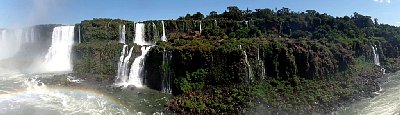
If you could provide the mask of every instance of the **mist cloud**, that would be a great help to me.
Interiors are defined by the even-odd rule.
[[[42,23],[46,21],[51,20],[51,16],[53,12],[57,10],[59,5],[62,0],[32,0],[33,2],[33,8],[30,14],[30,18],[29,18],[28,22],[30,25],[35,24]]]

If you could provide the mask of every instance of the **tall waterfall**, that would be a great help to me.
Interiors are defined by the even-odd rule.
[[[77,43],[81,43],[81,28],[79,24],[78,29],[78,38],[79,42]]]
[[[128,67],[129,61],[133,51],[133,46],[130,50],[128,55],[124,59],[125,51],[125,47],[121,53],[121,55],[119,65],[118,73],[116,81],[116,85],[126,87],[130,85],[134,85],[136,87],[143,87],[143,68],[145,57],[147,53],[150,49],[152,47],[152,43],[150,42],[145,41],[144,35],[145,29],[145,24],[143,23],[136,23],[135,26],[136,26],[135,31],[135,38],[134,43],[140,46],[141,46],[141,55],[135,58],[130,68],[129,73],[128,72]]]
[[[120,25],[119,28],[119,36],[120,34],[119,39],[119,43],[121,43],[125,44],[125,36],[126,32],[125,29],[125,25]]]
[[[376,45],[371,45],[373,51],[374,57],[374,64],[378,66],[380,66],[379,55],[377,52],[377,48]]]
[[[164,21],[160,21],[162,22],[163,33],[161,34],[163,34],[161,38],[161,41],[167,41],[166,34],[165,35],[165,30]]]
[[[245,57],[245,61],[247,68],[247,79],[249,82],[253,82],[253,74],[251,66],[248,60],[248,57],[246,52],[244,48],[243,50],[241,45],[239,45],[239,48],[242,49],[243,53]]]
[[[30,33],[30,39],[29,39],[31,43],[35,42],[35,28],[33,28],[35,27],[31,28]]]
[[[260,50],[259,49],[261,48],[257,48],[257,58],[259,65],[257,66],[260,66],[261,72],[261,76],[263,79],[266,75],[264,61],[260,59]]]
[[[144,60],[147,53],[150,49],[153,46],[142,46],[141,48],[141,52],[142,52],[140,56],[136,58],[135,59],[131,66],[131,67],[128,80],[127,85],[134,85],[136,87],[143,87],[143,72]]]
[[[26,43],[33,43],[35,39],[35,31],[33,27],[29,27],[31,28],[17,29],[5,29],[1,30],[0,34],[0,52],[2,52],[0,55],[0,59],[5,59],[13,56],[20,51],[20,50],[24,45]]]
[[[201,34],[202,31],[202,21],[199,21],[200,25],[199,23],[199,30]]]
[[[218,25],[217,20],[214,20],[214,26],[217,26]]]
[[[44,67],[45,71],[70,71],[72,70],[71,57],[71,51],[74,41],[74,26],[58,26],[60,27],[55,27],[52,33],[52,42],[51,46],[48,51],[48,52],[45,57],[45,62]]]
[[[169,65],[172,57],[171,52],[166,51],[164,47],[163,52],[163,58],[162,67],[163,71],[161,88],[163,93],[167,93],[172,94],[172,90],[171,85],[172,80]]]
[[[128,69],[129,71],[128,66],[129,62],[133,52],[134,47],[132,46],[129,51],[127,56],[125,56],[126,54],[126,50],[128,45],[124,45],[121,53],[120,59],[118,65],[118,71],[115,81],[117,83],[123,83],[127,82],[129,76],[128,76],[129,74]]]
[[[151,45],[151,43],[146,41],[145,41],[144,37],[145,31],[144,32],[145,28],[145,24],[143,23],[136,23],[135,26],[136,26],[135,29],[135,38],[134,43],[138,44],[136,45],[142,45],[140,46],[145,45]]]
[[[123,81],[121,80],[124,76],[123,75],[123,69],[124,69],[123,65],[126,51],[126,49],[128,45],[123,45],[122,52],[121,50],[121,55],[119,59],[118,66],[117,75],[115,81],[117,83]]]

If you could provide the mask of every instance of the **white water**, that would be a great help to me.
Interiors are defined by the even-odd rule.
[[[160,21],[162,22],[162,26],[163,30],[162,28],[163,32],[162,30],[163,33],[162,34],[161,41],[167,41],[166,34],[165,35],[165,30],[164,21]]]
[[[123,84],[127,82],[128,82],[129,73],[128,69],[129,71],[128,65],[133,52],[134,47],[132,46],[129,51],[128,53],[129,54],[125,56],[126,53],[125,53],[127,46],[128,45],[124,45],[123,49],[122,50],[120,60],[118,64],[118,75],[116,76],[115,83],[118,85]]]
[[[132,85],[134,85],[136,87],[143,87],[143,80],[142,75],[143,77],[143,69],[145,57],[147,53],[151,48],[153,46],[142,46],[141,48],[141,52],[142,52],[140,56],[136,58],[135,59],[131,66],[129,75],[128,82],[122,84],[125,86]]]
[[[373,45],[371,45],[373,51],[374,59],[374,63],[375,65],[380,66],[379,55],[377,52],[376,44],[375,46]]]
[[[1,80],[0,81],[1,85],[0,90],[0,114],[5,115],[72,115],[83,114],[92,115],[115,114],[129,114],[127,109],[109,99],[103,95],[99,95],[85,90],[73,89],[53,88],[46,85],[38,79],[39,77],[44,78],[49,78],[54,75],[31,75],[23,74],[7,75],[1,74],[0,76]],[[68,77],[69,82],[81,82],[81,80]]]
[[[43,66],[44,71],[50,72],[61,71],[72,71],[71,57],[71,53],[72,47],[74,43],[74,26],[58,26],[60,27],[55,27],[52,34],[52,42],[51,46],[48,51],[48,52],[45,57],[45,60]]]
[[[82,27],[78,26],[78,41],[79,39],[78,43],[81,43],[81,28]]]
[[[199,23],[199,30],[201,34],[202,31],[202,21],[199,21],[200,25]]]
[[[0,35],[1,33],[0,40],[0,60],[12,57],[13,56],[19,52],[21,48],[26,44],[24,43],[33,43],[35,38],[35,32],[33,26],[32,28],[18,29],[7,29],[1,30]]]
[[[35,42],[35,28],[33,26],[30,31],[30,41],[31,43]]]
[[[171,81],[172,83],[171,79],[172,81],[169,68],[169,64],[172,57],[169,52],[165,50],[165,47],[163,50],[163,66],[162,64],[164,71],[163,69],[162,83],[161,88],[163,93],[164,93],[172,94]]]
[[[262,79],[266,76],[264,61],[260,59],[260,51],[258,47],[257,50],[257,58],[260,68],[261,66],[261,71]]]
[[[152,47],[152,43],[151,42],[147,42],[144,37],[145,27],[144,29],[145,25],[144,23],[136,23],[135,34],[135,39],[134,43],[135,43],[140,46],[141,46],[141,55],[135,58],[131,66],[128,74],[127,70],[128,68],[127,64],[129,64],[129,60],[131,56],[133,48],[134,47],[131,48],[130,53],[126,56],[124,60],[121,59],[123,59],[122,55],[125,55],[125,53],[121,53],[120,62],[122,61],[122,63],[120,63],[119,68],[121,65],[121,72],[119,76],[117,76],[117,80],[115,84],[115,85],[120,86],[129,87],[127,86],[132,85],[136,87],[143,87],[143,78],[142,80],[143,72],[143,68],[145,57],[147,53],[150,49]]]
[[[245,61],[247,68],[247,74],[248,80],[249,82],[253,82],[253,74],[251,66],[248,60],[248,57],[246,52],[244,48],[243,50],[241,45],[239,45],[239,48],[242,49],[243,53],[245,57]]]
[[[365,99],[353,104],[349,107],[342,110],[338,112],[338,114],[349,115],[398,115],[400,111],[400,98],[399,94],[400,90],[400,73],[398,72],[387,78],[388,82],[383,84],[381,90],[376,97],[372,98]]]
[[[136,24],[135,33],[135,39],[134,43],[138,44],[136,45],[142,45],[140,46],[145,45],[151,45],[151,43],[146,41],[145,42],[144,36],[145,32],[144,34],[145,30],[145,24],[143,23],[136,23],[135,26]]]
[[[121,79],[124,77],[123,74],[124,69],[123,64],[124,66],[124,61],[126,50],[126,49],[128,45],[123,45],[122,52],[121,50],[121,54],[118,64],[117,75],[115,81],[117,83],[122,81]]]
[[[119,43],[121,43],[125,44],[125,36],[126,32],[125,29],[125,25],[120,25],[119,28]]]

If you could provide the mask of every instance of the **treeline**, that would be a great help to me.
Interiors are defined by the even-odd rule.
[[[327,40],[334,41],[340,38],[344,39],[355,38],[382,37],[398,41],[399,37],[400,29],[394,26],[378,23],[378,19],[373,19],[369,16],[362,15],[356,12],[351,16],[335,17],[324,13],[320,13],[314,10],[308,10],[304,12],[296,12],[292,11],[288,8],[284,8],[277,10],[268,9],[242,10],[235,6],[229,6],[225,12],[219,14],[214,11],[210,12],[207,16],[205,16],[199,12],[180,17],[176,20],[206,20],[227,21],[225,20],[234,21],[243,21],[243,23],[247,23],[249,27],[256,26],[252,29],[256,29],[262,33],[260,36],[268,36],[272,34],[294,38],[326,39]],[[239,35],[241,31],[235,31]],[[230,35],[230,32],[225,34]],[[228,37],[234,37],[233,35]],[[251,35],[246,37],[252,37]]]

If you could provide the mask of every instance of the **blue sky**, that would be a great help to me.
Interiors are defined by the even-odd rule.
[[[167,19],[175,19],[188,13],[202,12],[204,14],[209,14],[210,11],[216,11],[219,13],[223,12],[227,6],[237,6],[242,9],[248,8],[251,9],[268,8],[272,9],[285,7],[289,8],[293,11],[303,11],[311,9],[316,10],[322,13],[327,13],[334,16],[338,16],[351,15],[355,12],[377,18],[380,23],[385,23],[393,25],[400,25],[400,0],[1,0],[0,7],[0,28],[26,26],[34,24],[46,24],[50,23],[55,24],[73,24],[81,22],[79,21],[95,18],[117,18],[135,21]]]

